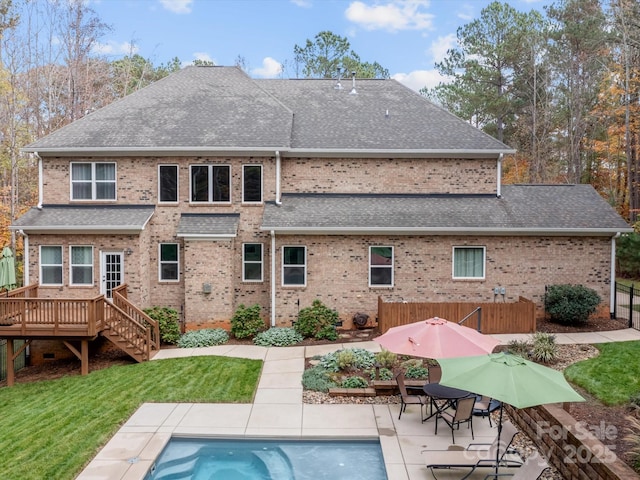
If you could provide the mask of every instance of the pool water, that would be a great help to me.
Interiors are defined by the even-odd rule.
[[[172,479],[211,480],[215,479],[226,480],[323,480],[350,479],[387,480],[381,448],[378,440],[290,440],[206,439],[172,438],[156,461],[146,480],[167,480]]]

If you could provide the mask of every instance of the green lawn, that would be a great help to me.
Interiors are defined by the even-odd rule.
[[[56,380],[25,384],[0,389],[1,432],[0,437],[0,477],[10,480],[43,479],[73,479],[136,409],[144,402],[181,402],[244,403],[252,401],[262,366],[262,361],[221,357],[203,356],[149,362],[125,366],[118,366],[93,372],[86,376],[71,376]]]
[[[640,394],[640,361],[640,341],[620,342],[600,344],[595,346],[600,350],[600,356],[576,363],[570,366],[564,371],[568,380],[582,387],[607,405],[621,405],[629,402],[630,397]]]

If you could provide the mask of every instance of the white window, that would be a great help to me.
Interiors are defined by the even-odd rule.
[[[471,246],[458,247],[453,246],[453,265],[452,267],[454,279],[485,279],[485,255],[486,251],[485,247]]]
[[[93,285],[93,246],[70,246],[70,285]]]
[[[282,276],[282,286],[306,286],[306,246],[283,246],[283,253]]]
[[[263,245],[259,243],[245,243],[243,246],[243,281],[250,282],[263,282]]]
[[[243,188],[242,195],[242,203],[262,203],[262,165],[243,165],[243,179],[242,184]]]
[[[62,246],[40,246],[40,285],[62,285],[63,262],[62,261]]]
[[[178,165],[158,165],[158,201],[161,203],[178,203]]]
[[[393,246],[370,246],[369,251],[369,287],[393,287],[394,283],[394,263]]]
[[[230,203],[231,199],[231,174],[229,165],[192,165],[190,168],[190,188],[191,192],[190,201],[194,203]]]
[[[159,281],[179,281],[179,245],[175,243],[161,243],[159,246]]]
[[[81,163],[75,162],[71,162],[71,200],[116,200],[116,163],[91,162]]]

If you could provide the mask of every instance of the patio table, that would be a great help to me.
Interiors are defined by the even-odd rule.
[[[439,414],[456,403],[460,399],[470,396],[472,393],[468,391],[443,385],[433,382],[435,383],[427,383],[423,386],[423,390],[427,396],[431,398],[431,405],[435,407],[436,411],[434,413],[432,408],[432,413],[421,421],[425,422],[434,416]],[[445,400],[440,405],[436,400]]]

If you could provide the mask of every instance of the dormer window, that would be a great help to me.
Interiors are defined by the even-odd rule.
[[[71,200],[116,200],[116,163],[110,162],[71,162]]]

